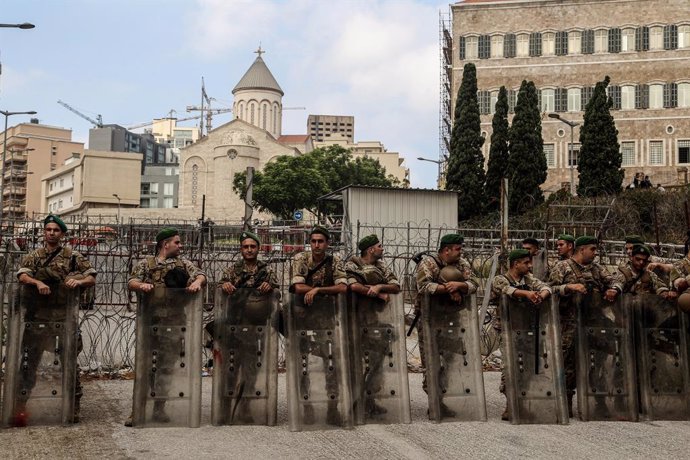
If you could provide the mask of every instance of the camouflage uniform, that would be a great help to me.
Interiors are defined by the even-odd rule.
[[[370,285],[381,284],[392,284],[400,286],[397,278],[393,273],[381,260],[377,260],[374,265],[365,264],[361,257],[354,256],[345,263],[344,269],[347,275],[347,283],[350,284],[358,283]]]
[[[572,258],[557,263],[551,272],[550,283],[554,292],[559,295],[560,299],[559,311],[560,315],[562,345],[566,382],[566,388],[569,399],[573,394],[576,387],[576,347],[577,325],[577,311],[572,305],[569,298],[572,293],[566,290],[566,285],[578,283],[594,287],[603,292],[607,289],[616,288],[622,293],[623,285],[603,266],[594,262],[585,266],[579,264]]]
[[[618,270],[615,276],[617,280],[623,287],[623,293],[631,293],[640,294],[645,293],[661,295],[669,290],[665,283],[653,272],[645,269],[640,275],[633,267],[629,259],[626,264],[619,265]]]
[[[670,276],[670,284],[672,288],[676,288],[676,281],[684,277],[690,284],[690,258],[687,256],[682,259],[674,263]]]
[[[490,302],[495,305],[500,304],[500,299],[503,294],[507,295],[512,298],[517,290],[526,290],[540,292],[545,289],[551,294],[552,288],[529,272],[519,280],[514,280],[509,273],[505,274],[495,276],[492,282],[490,298]],[[500,315],[500,306],[496,311],[493,321],[493,326],[500,334],[502,330]],[[500,393],[505,393],[505,362],[501,363],[501,382],[499,387]],[[506,357],[503,338],[501,333],[499,345],[502,357]]]
[[[156,285],[163,284],[165,276],[169,271],[177,267],[184,269],[192,281],[199,275],[204,275],[206,274],[188,260],[180,257],[168,258],[162,262],[155,256],[148,256],[144,259],[139,261],[128,278],[128,282],[134,280],[145,283],[150,283]]]
[[[50,258],[52,253],[43,248],[35,250],[25,256],[17,273],[17,277],[24,273],[51,286],[64,282],[67,276],[81,275],[85,277],[90,275],[95,277],[97,272],[83,255],[69,247],[61,247],[58,254],[46,265],[46,261]],[[29,368],[29,389],[33,388],[36,383],[36,372],[41,356],[45,352],[52,352],[55,344],[51,341],[46,342],[47,337],[43,334],[31,333],[25,331],[23,338],[24,343],[23,348],[29,347],[33,352],[28,354],[33,358],[27,364]],[[52,309],[48,311],[38,311],[32,321],[64,321],[65,310]],[[77,364],[75,386],[75,419],[78,419],[80,410],[80,400],[83,394],[80,378],[80,370]],[[80,332],[77,338],[77,355],[83,350],[83,344]],[[26,395],[25,403],[30,396]]]
[[[340,284],[347,284],[347,278],[340,255],[326,255],[330,260],[323,264],[320,268],[310,275],[310,271],[320,263],[313,261],[313,254],[309,252],[303,252],[295,255],[292,262],[291,275],[291,285],[300,284],[305,284],[312,287],[328,287]],[[299,345],[300,353],[305,354],[312,354],[322,358],[324,374],[326,375],[326,391],[331,397],[338,398],[339,394],[338,376],[335,371],[329,370],[328,361],[329,351],[325,343],[317,344],[313,342],[311,336],[300,337]],[[302,373],[300,377],[300,388],[308,394],[310,389],[310,375]],[[312,308],[306,307],[307,313],[316,322],[320,321],[318,317],[324,313]],[[333,317],[322,319],[326,324],[333,321]],[[318,304],[318,295],[312,306]],[[299,317],[294,318],[296,323],[300,321]],[[303,299],[296,299],[297,304]]]
[[[255,265],[251,268],[247,267],[246,263],[243,259],[238,261],[234,264],[224,269],[219,283],[231,282],[235,287],[257,287],[256,278],[257,273],[264,271],[266,275],[260,276],[260,280],[268,282],[274,289],[281,287],[277,281],[276,275],[272,268],[266,263],[262,261],[257,261]],[[242,286],[238,286],[239,282]]]
[[[415,307],[418,314],[421,309],[421,304],[425,294],[433,295],[438,288],[440,272],[443,267],[448,266],[437,254],[432,254],[423,259],[417,267],[416,276],[417,293]],[[474,294],[479,286],[479,282],[473,274],[469,262],[462,257],[453,265],[458,268],[463,275],[464,281],[468,286],[468,295]],[[424,356],[424,339],[422,323],[423,318],[420,316],[417,323],[418,345],[422,366],[426,369],[426,360]],[[423,388],[426,392],[426,372],[423,376]]]

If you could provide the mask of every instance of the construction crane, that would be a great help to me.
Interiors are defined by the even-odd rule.
[[[147,126],[153,125],[156,121],[152,121],[148,122],[142,123],[136,125],[128,126],[127,129],[130,130],[141,128]],[[167,118],[169,119],[174,119],[178,122],[186,121],[201,118],[201,115],[196,115],[198,116],[187,117],[179,119],[172,117]]]
[[[68,104],[58,99],[57,103],[84,119],[88,121],[98,128],[103,128],[103,123],[102,117],[99,113],[95,120],[77,110]]]
[[[207,135],[212,128],[212,120],[213,114],[220,114],[232,112],[233,108],[212,109],[208,107],[191,106],[187,106],[186,109],[187,112],[200,111],[202,114],[193,118],[201,118],[202,121],[201,126],[203,130],[203,122],[204,116],[206,119],[206,131]],[[208,100],[214,100],[212,97]],[[203,132],[200,133],[203,135]]]

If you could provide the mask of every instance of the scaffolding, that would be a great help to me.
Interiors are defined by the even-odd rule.
[[[453,65],[453,44],[451,26],[451,13],[447,12],[439,11],[439,63],[440,67],[439,134],[439,158],[438,185],[439,189],[445,188],[445,178],[447,165],[450,149],[450,143],[452,124],[452,97],[451,93]]]

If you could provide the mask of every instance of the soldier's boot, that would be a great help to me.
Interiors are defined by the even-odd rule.
[[[154,421],[161,423],[169,423],[171,420],[165,411],[165,407],[166,401],[154,401],[153,415],[152,417]]]
[[[451,409],[445,404],[442,401],[440,404],[440,409],[441,417],[444,418],[456,417],[456,412]]]
[[[306,425],[310,425],[314,423],[315,421],[314,409],[312,405],[310,404],[306,404],[307,405],[304,405],[303,417],[304,415],[303,422]]]
[[[373,416],[385,414],[387,413],[387,409],[383,407],[376,404],[373,398],[366,399],[365,408],[366,414]]]
[[[337,401],[329,401],[328,404],[327,415],[326,419],[327,423],[331,425],[335,425],[339,426],[342,425],[342,419],[337,407],[338,403]]]

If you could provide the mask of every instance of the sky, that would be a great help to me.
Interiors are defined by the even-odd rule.
[[[266,52],[262,57],[284,91],[283,107],[306,107],[306,110],[285,110],[283,117],[283,134],[305,134],[308,114],[355,115],[355,141],[381,141],[389,151],[399,152],[405,159],[413,187],[436,188],[437,164],[417,160],[418,156],[438,160],[439,49],[438,40],[439,12],[449,13],[448,1],[428,0],[248,0],[0,0],[0,23],[34,23],[35,30],[0,28],[0,110],[36,112],[41,123],[73,129],[73,140],[87,142],[90,123],[57,104],[59,98],[92,118],[101,113],[104,122],[129,126],[167,116],[172,108],[179,118],[190,116],[185,107],[200,104],[201,78],[205,80],[207,94],[216,99],[214,108],[232,107],[231,90],[254,61],[259,44]],[[232,114],[214,116],[214,128],[231,120]],[[11,116],[10,125],[27,121],[30,117]],[[180,124],[190,126],[199,122],[191,121]]]

